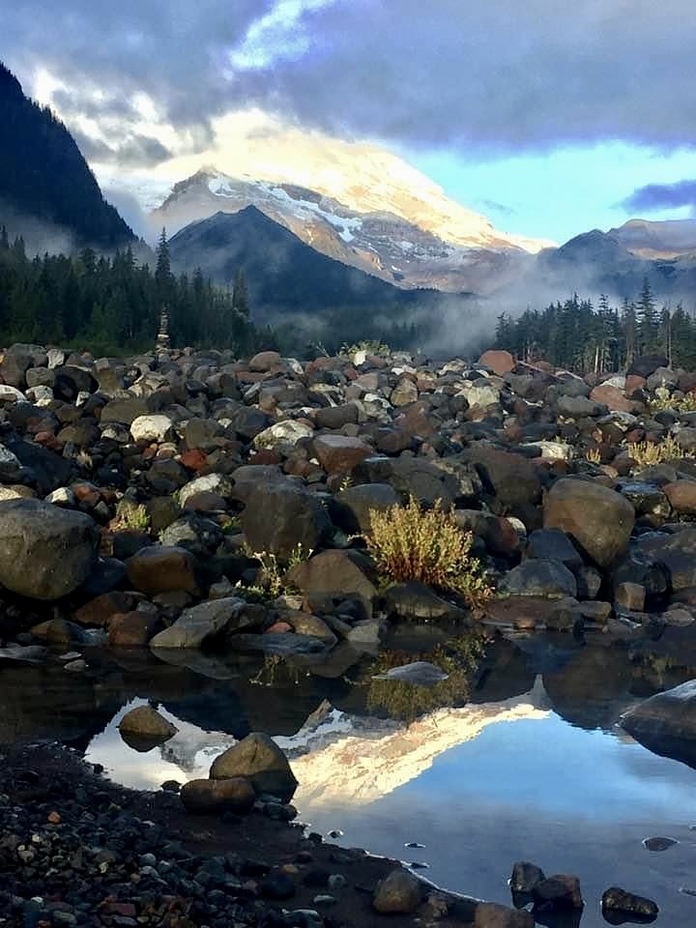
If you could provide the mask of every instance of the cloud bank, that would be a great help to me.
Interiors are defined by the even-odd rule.
[[[696,18],[689,0],[524,0],[490,0],[476,5],[450,0],[424,5],[421,0],[233,0],[124,0],[117,4],[91,0],[25,0],[3,11],[3,58],[32,93],[31,76],[42,67],[56,84],[56,106],[71,127],[73,118],[84,135],[100,139],[115,162],[122,158],[146,164],[165,154],[153,142],[168,150],[194,150],[207,144],[213,117],[241,107],[256,106],[328,133],[375,139],[413,149],[454,146],[475,156],[551,150],[563,145],[622,140],[665,149],[693,145],[696,108]],[[147,128],[155,123],[170,129],[154,138]]]
[[[692,211],[696,209],[696,181],[687,179],[671,184],[652,184],[644,186],[638,189],[621,204],[628,210],[638,212],[649,212],[673,208],[690,207]]]

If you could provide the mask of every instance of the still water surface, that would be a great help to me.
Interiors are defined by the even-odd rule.
[[[651,896],[661,907],[660,921],[667,925],[693,925],[696,921],[696,898],[682,891],[696,886],[696,772],[680,763],[654,755],[620,731],[582,730],[549,711],[530,719],[521,714],[502,721],[496,715],[472,738],[465,709],[456,710],[464,741],[446,749],[423,768],[418,760],[385,784],[379,797],[346,767],[345,742],[352,740],[349,757],[369,757],[381,742],[395,743],[395,733],[365,730],[352,735],[345,717],[336,715],[330,724],[342,730],[334,742],[313,747],[292,762],[301,783],[295,798],[301,820],[324,835],[340,829],[342,843],[428,867],[418,871],[437,884],[475,896],[510,904],[507,881],[514,860],[532,860],[546,871],[578,873],[587,904],[580,923],[585,928],[606,925],[597,904],[604,889],[614,884]],[[124,747],[116,726],[124,710],[89,744],[87,759],[103,764],[114,779],[136,788],[154,788],[167,779],[185,780],[206,775],[212,760],[234,740],[220,732],[207,733],[163,711],[181,729],[171,743],[141,755]],[[647,851],[642,840],[656,835],[672,837],[679,842],[661,853]],[[317,779],[332,781],[332,788],[324,791],[316,788]],[[320,768],[313,780],[301,774],[313,765]],[[293,738],[278,738],[292,752]],[[398,768],[400,757],[393,757],[389,766]],[[415,841],[424,848],[406,848]],[[368,802],[360,798],[368,790]]]
[[[331,679],[307,673],[262,675],[259,659],[239,658],[226,680],[211,680],[191,669],[162,665],[148,655],[90,660],[90,672],[74,677],[58,667],[0,667],[0,741],[55,736],[84,750],[88,760],[103,764],[112,779],[137,788],[158,789],[162,782],[205,776],[214,757],[250,730],[267,730],[288,753],[300,784],[295,800],[302,820],[324,835],[340,829],[340,843],[429,866],[419,872],[435,883],[466,894],[510,904],[507,880],[515,860],[531,860],[549,873],[568,872],[579,875],[586,904],[581,920],[557,923],[593,928],[606,925],[598,904],[603,890],[613,884],[652,897],[662,909],[657,924],[679,928],[696,924],[696,896],[684,892],[696,888],[696,773],[678,761],[655,756],[614,725],[621,711],[654,688],[655,680],[637,676],[622,654],[604,648],[562,649],[537,639],[496,645],[469,703],[456,708],[445,706],[409,723],[376,716],[366,705],[364,691],[341,678]],[[169,742],[144,754],[132,750],[120,738],[117,725],[124,712],[148,699],[180,729]],[[668,836],[679,842],[660,853],[646,850],[643,840],[655,836]]]

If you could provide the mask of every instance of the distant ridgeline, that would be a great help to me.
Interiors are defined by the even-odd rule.
[[[114,207],[106,202],[95,179],[74,140],[64,125],[46,108],[39,106],[24,96],[20,83],[9,70],[0,63],[0,224],[5,224],[12,234],[23,233],[33,229],[39,230],[44,223],[60,232],[68,234],[77,247],[90,246],[99,249],[110,250],[135,240],[135,236]]]
[[[203,345],[232,349],[240,355],[251,354],[261,346],[274,347],[271,333],[257,330],[250,322],[243,291],[224,291],[207,282],[200,272],[176,277],[170,272],[166,240],[159,244],[155,269],[139,264],[129,246],[110,257],[100,256],[91,248],[84,249],[76,256],[46,254],[42,257],[28,258],[21,238],[10,240],[4,227],[0,227],[0,344],[22,341],[59,344],[73,344],[100,354],[121,354],[154,348],[163,308],[168,311],[169,333],[174,346]]]
[[[696,366],[696,319],[694,313],[687,311],[681,303],[659,305],[646,278],[637,300],[624,299],[620,306],[611,306],[607,297],[600,297],[597,307],[588,299],[580,299],[577,294],[563,302],[552,303],[542,311],[528,309],[516,318],[504,313],[498,317],[495,338],[495,347],[509,350],[519,358],[528,361],[544,359],[559,367],[576,370],[602,372],[624,369],[640,354],[659,354],[667,358],[670,366],[693,370]]]

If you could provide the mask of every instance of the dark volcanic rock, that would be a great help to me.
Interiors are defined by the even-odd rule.
[[[299,485],[287,481],[256,488],[247,495],[245,509],[242,515],[242,526],[249,548],[254,552],[273,554],[283,559],[288,559],[299,550],[309,553],[330,537],[332,530],[332,525],[326,509],[317,496]]]
[[[633,916],[637,916],[641,919],[655,919],[659,912],[659,907],[654,901],[627,891],[618,887],[611,887],[602,894],[601,904],[603,912]]]
[[[696,768],[696,680],[692,680],[664,692],[656,694],[628,711],[620,719],[621,726],[637,740],[656,753],[681,760]]]

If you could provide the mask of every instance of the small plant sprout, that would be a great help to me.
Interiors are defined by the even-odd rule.
[[[150,517],[144,504],[139,504],[130,499],[124,497],[118,503],[115,516],[111,521],[109,526],[112,531],[117,532],[133,531],[136,532],[147,532],[150,528]]]

